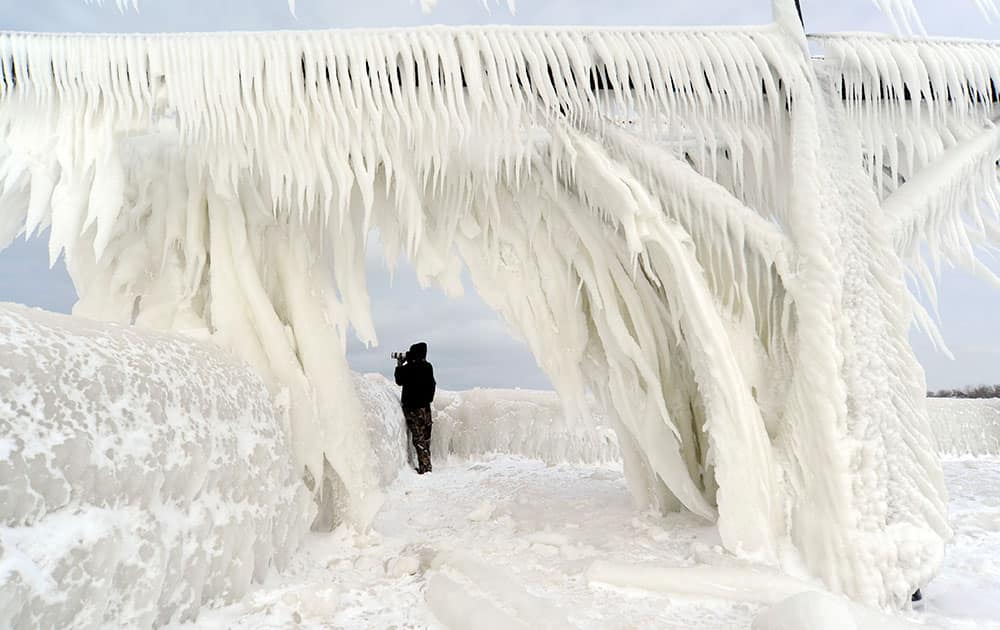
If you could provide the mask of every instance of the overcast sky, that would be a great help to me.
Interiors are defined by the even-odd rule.
[[[491,2],[491,11],[484,10],[482,0],[441,0],[432,15],[422,14],[417,0],[297,0],[297,16],[290,15],[285,0],[141,0],[141,13],[119,13],[111,0],[104,7],[86,6],[83,0],[0,0],[0,30],[63,31],[182,31],[341,28],[483,23],[617,25],[689,25],[765,23],[770,20],[770,0],[518,0],[518,13],[512,16],[503,5]],[[524,344],[512,337],[498,317],[478,298],[466,280],[467,296],[449,300],[436,290],[419,288],[412,269],[404,265],[391,280],[376,256],[369,256],[369,279],[375,320],[382,347],[369,351],[352,341],[348,351],[353,368],[362,371],[389,371],[388,352],[406,347],[415,340],[427,340],[442,388],[463,389],[479,386],[541,388],[549,386]],[[918,335],[914,340],[931,388],[1000,382],[1000,336],[997,332],[1000,309],[1000,291],[958,272],[946,271],[942,282],[940,313],[945,336],[957,358],[954,362],[937,353]],[[19,242],[0,254],[0,301],[12,301],[68,313],[75,298],[72,287],[61,264],[50,271],[44,242]],[[802,0],[810,32],[849,30],[889,30],[886,20],[873,8],[871,0]],[[971,0],[916,0],[930,34],[995,39],[1000,37],[1000,27],[985,23]]]

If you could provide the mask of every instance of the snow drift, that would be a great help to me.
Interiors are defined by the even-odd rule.
[[[205,602],[237,600],[274,568],[282,568],[308,528],[314,506],[292,463],[285,408],[274,403],[263,381],[241,361],[208,343],[3,305],[0,309],[0,628],[43,628],[152,627],[193,618]]]

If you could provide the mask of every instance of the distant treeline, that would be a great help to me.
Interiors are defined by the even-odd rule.
[[[933,398],[952,398],[975,399],[1000,398],[1000,385],[980,385],[976,386],[969,386],[959,389],[948,389],[936,391],[928,391],[927,396]]]

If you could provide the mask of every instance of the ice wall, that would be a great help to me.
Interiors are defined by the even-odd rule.
[[[288,560],[309,525],[314,507],[293,464],[287,434],[287,409],[274,403],[261,378],[239,359],[212,345],[177,336],[94,322],[0,304],[0,628],[42,628],[152,627],[193,618],[202,605],[216,601],[234,601]]]

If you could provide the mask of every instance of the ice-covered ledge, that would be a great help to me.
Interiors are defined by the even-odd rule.
[[[205,602],[238,600],[252,583],[289,560],[314,513],[309,495],[293,468],[283,415],[259,377],[241,361],[214,346],[170,335],[67,317],[10,305],[0,305],[0,627],[97,627],[110,622],[119,627],[149,627],[193,617]]]

